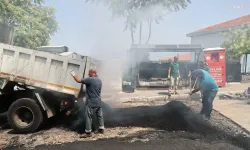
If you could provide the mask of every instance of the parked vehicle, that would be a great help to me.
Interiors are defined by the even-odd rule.
[[[164,62],[162,63],[150,61],[148,58],[150,52],[163,52],[178,53],[185,52],[191,54],[191,59],[186,61],[179,61],[180,67],[179,67],[181,78],[181,86],[186,86],[187,88],[190,84],[190,80],[188,76],[190,72],[198,67],[198,62],[201,58],[200,55],[203,49],[202,45],[182,44],[184,45],[134,45],[128,50],[126,63],[123,65],[124,67],[122,82],[122,88],[124,92],[133,92],[137,88],[142,88],[140,87],[147,88],[168,88],[170,84],[170,80],[168,80],[168,76],[169,62]]]
[[[73,69],[78,76],[85,77],[88,75],[88,71],[90,67],[95,67],[95,60],[87,56],[82,56],[78,54],[66,52],[60,54],[29,49],[22,48],[0,43],[0,113],[7,112],[8,122],[11,128],[22,133],[27,133],[36,131],[45,120],[59,113],[68,109],[73,106],[76,99],[85,95],[80,93],[84,93],[84,87],[74,81],[70,73]]]

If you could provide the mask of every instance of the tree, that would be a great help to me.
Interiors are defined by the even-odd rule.
[[[149,41],[152,33],[152,30],[151,32],[153,20],[154,21],[159,24],[159,21],[162,20],[165,15],[170,13],[171,12],[179,11],[181,9],[185,9],[191,1],[189,0],[87,0],[85,1],[99,2],[103,2],[108,5],[114,17],[125,17],[126,21],[125,22],[125,26],[124,31],[128,29],[130,30],[132,44],[134,44],[134,34],[137,28],[137,25],[139,25],[139,42],[137,43],[141,44],[141,41],[143,22],[146,22],[148,25],[148,38],[146,42],[146,45]]]
[[[0,0],[0,22],[15,28],[14,42],[13,44],[17,46],[25,47],[30,48],[35,48],[43,45],[47,45],[50,41],[50,37],[57,31],[58,27],[57,23],[55,19],[54,9],[46,6],[42,6],[45,0]]]
[[[250,27],[249,25],[245,25],[247,26],[235,28],[228,32],[229,33],[224,33],[224,36],[227,37],[227,38],[222,45],[222,47],[226,48],[227,52],[227,56],[230,58],[231,57],[235,59],[239,59],[242,55],[246,53],[250,53]]]

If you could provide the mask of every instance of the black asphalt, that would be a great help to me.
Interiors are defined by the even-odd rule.
[[[48,146],[44,145],[36,147],[34,150],[49,150],[47,149],[56,150],[244,150],[226,143],[216,143],[210,144],[199,141],[188,140],[182,139],[172,139],[174,140],[164,141],[155,141],[146,143],[140,142],[130,143],[126,142],[122,142],[114,140],[95,141],[83,142],[77,142],[59,145],[54,145]],[[19,148],[11,148],[7,150],[16,150]]]
[[[130,108],[122,108],[114,110],[108,107],[104,106],[105,125],[107,128],[114,127],[148,127],[163,130],[167,132],[161,140],[155,140],[145,143],[138,142],[136,143],[122,142],[116,139],[109,139],[100,141],[78,142],[70,143],[59,145],[46,146],[46,145],[36,147],[37,150],[45,150],[49,149],[56,150],[75,150],[85,149],[89,150],[94,149],[108,149],[106,150],[115,149],[119,150],[126,149],[157,149],[196,150],[224,149],[228,150],[233,149],[237,149],[238,146],[246,149],[250,149],[250,138],[242,137],[241,136],[237,137],[215,127],[205,121],[198,115],[191,111],[186,105],[179,101],[172,101],[167,104],[162,106],[141,106]],[[64,124],[66,128],[79,132],[84,131],[83,123],[77,125],[74,121],[78,120],[83,121],[83,112],[79,111],[71,120],[69,124],[69,117],[66,120],[57,118],[54,121],[60,124]],[[185,135],[177,135],[176,131],[184,131]],[[192,137],[193,133],[199,135],[198,142],[196,137]],[[235,144],[235,148],[231,146]],[[10,149],[18,149],[13,147]],[[53,123],[52,119],[50,123]],[[135,138],[139,138],[136,135]]]

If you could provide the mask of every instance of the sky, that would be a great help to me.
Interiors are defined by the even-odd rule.
[[[70,51],[73,51],[83,55],[93,56],[99,59],[110,59],[108,58],[118,59],[125,55],[125,51],[130,47],[131,43],[130,33],[127,31],[123,31],[125,18],[112,18],[112,15],[107,6],[102,5],[104,4],[87,3],[83,0],[44,0],[46,1],[45,5],[55,8],[56,12],[56,18],[59,26],[59,30],[51,39],[50,45],[64,45],[68,46]],[[250,14],[250,0],[191,0],[192,2],[186,9],[166,15],[162,21],[158,24],[154,23],[152,27],[152,35],[149,44],[190,44],[190,38],[186,37],[186,34],[194,31],[203,28],[239,17]],[[144,25],[142,39],[143,44],[146,41],[148,33],[147,24]],[[139,40],[138,33],[135,37],[136,42]],[[239,8],[234,8],[238,6],[242,6]]]

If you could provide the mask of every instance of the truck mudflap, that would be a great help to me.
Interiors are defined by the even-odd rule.
[[[48,118],[54,117],[53,116],[57,113],[54,112],[50,109],[49,108],[46,104],[42,98],[39,93],[35,93],[35,95],[39,103],[42,108],[46,113]]]
[[[39,103],[42,108],[46,113],[48,118],[50,118],[56,115],[58,113],[54,110],[49,108],[45,101],[44,101],[42,97],[39,93],[35,93],[35,95]],[[75,101],[67,100],[62,100],[60,104],[60,112],[72,109],[74,106],[75,108]]]

